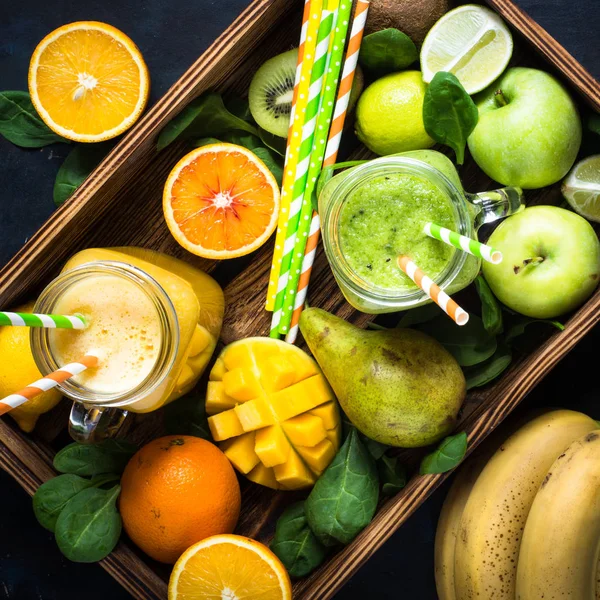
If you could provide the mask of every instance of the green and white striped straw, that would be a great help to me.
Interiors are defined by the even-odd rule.
[[[429,222],[424,227],[424,233],[429,236],[486,261],[493,264],[498,264],[502,262],[503,256],[501,252],[489,246],[434,223]]]
[[[85,329],[87,325],[85,318],[79,315],[68,316],[62,315],[50,315],[27,313],[19,313],[0,311],[0,326],[18,326],[48,328],[81,329]]]
[[[304,191],[299,223],[293,250],[289,276],[279,328],[281,334],[288,333],[292,319],[306,245],[312,219],[312,196],[317,179],[322,168],[333,113],[344,50],[348,31],[352,5],[352,0],[341,0],[337,11],[335,27],[329,61],[317,120],[317,124],[308,173],[308,181]]]
[[[301,135],[302,139],[297,162],[296,173],[288,217],[286,234],[271,325],[270,337],[279,338],[280,334],[279,328],[289,275],[304,193],[308,178],[308,171],[317,119],[320,106],[320,99],[328,58],[329,43],[334,19],[334,12],[330,10],[331,0],[325,1],[317,37],[317,44],[311,76],[308,101]]]

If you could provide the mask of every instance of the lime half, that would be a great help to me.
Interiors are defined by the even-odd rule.
[[[600,222],[600,155],[595,155],[582,160],[575,165],[562,184],[562,191],[563,195],[573,209],[580,215],[591,221]]]
[[[479,5],[463,5],[445,14],[431,29],[424,40],[420,58],[424,81],[429,83],[437,71],[452,72],[459,80],[469,95],[482,90],[498,78],[505,69],[512,55],[513,45],[511,33],[501,18],[491,10]]]

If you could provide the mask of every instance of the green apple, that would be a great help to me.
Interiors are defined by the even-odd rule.
[[[488,241],[489,245],[503,253],[503,261],[499,264],[483,263],[483,274],[497,298],[510,308],[522,314],[539,319],[555,317],[575,309],[587,299],[598,285],[600,276],[600,243],[591,225],[582,217],[570,211],[554,206],[533,206],[507,218],[494,232]]]
[[[577,108],[566,90],[553,76],[540,70],[516,67],[507,70],[503,76],[474,98],[479,111],[479,122],[468,139],[469,150],[479,167],[491,178],[503,184],[531,189],[547,186],[560,180],[567,174],[574,162],[581,144],[582,128]]]

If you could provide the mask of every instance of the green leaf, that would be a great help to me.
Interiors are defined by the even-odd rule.
[[[478,109],[457,78],[452,73],[439,71],[434,76],[425,93],[423,109],[423,118],[426,131],[434,140],[450,147],[455,151],[458,164],[462,165],[464,161],[464,152],[467,139],[478,123]]]
[[[306,515],[311,529],[322,544],[332,546],[339,543],[348,544],[365,527],[371,522],[376,510],[379,494],[379,486],[377,470],[374,461],[360,440],[357,432],[353,427],[346,440],[329,466],[317,481],[305,504]]]
[[[298,502],[288,507],[277,521],[275,535],[269,547],[283,563],[290,576],[299,578],[308,575],[325,560],[328,551],[326,547],[321,544],[310,528],[305,513],[304,502]]]
[[[466,325],[460,327],[444,314],[442,314],[430,321],[421,324],[416,328],[431,336],[443,345],[455,358],[461,367],[467,367],[481,363],[493,355],[497,347],[497,339],[485,330],[482,320],[478,316],[471,314],[469,320]]]
[[[181,398],[167,405],[164,410],[165,424],[166,433],[170,435],[190,435],[204,439],[213,442],[208,424],[207,417],[205,410],[205,400],[204,393],[200,391],[201,386],[197,386],[193,391]]]
[[[455,435],[446,437],[434,451],[423,458],[420,467],[420,475],[445,473],[456,467],[462,460],[466,454],[467,446],[467,435],[464,431]]]
[[[405,487],[407,482],[407,476],[405,467],[398,461],[397,457],[390,457],[383,454],[377,462],[380,483],[382,486],[382,494],[385,496],[392,496]]]
[[[224,104],[228,111],[237,117],[251,124],[256,124],[251,113],[248,100],[234,94],[224,97]]]
[[[264,162],[266,166],[276,179],[279,187],[282,185],[283,171],[283,167],[277,159],[275,154],[270,150],[266,148],[255,148],[253,151],[255,155],[259,157]]]
[[[269,149],[283,157],[285,157],[287,140],[284,138],[272,134],[261,128],[259,128],[258,134],[264,145]]]
[[[489,286],[483,277],[480,274],[475,280],[475,286],[482,304],[482,318],[484,327],[490,335],[499,335],[503,330],[503,322],[501,305],[492,292]]]
[[[400,328],[406,328],[428,322],[435,318],[440,316],[440,309],[435,303],[429,303],[424,305],[405,311],[397,325]]]
[[[54,457],[54,468],[61,473],[68,473],[83,476],[93,476],[106,473],[122,473],[129,460],[138,450],[138,446],[122,440],[107,439],[99,444],[80,444],[75,442],[60,450]]]
[[[246,121],[227,110],[220,95],[216,93],[206,93],[190,103],[175,117],[165,126],[159,135],[156,149],[161,150],[177,139],[186,140],[195,138],[212,137],[218,137],[225,133],[238,129],[258,136],[257,128]]]
[[[356,431],[360,440],[373,459],[377,461],[389,448],[389,446],[371,439],[359,431],[350,420],[346,414],[340,408],[342,424],[342,437],[345,441],[352,430]]]
[[[600,135],[600,114],[596,113],[591,113],[586,121],[586,126],[589,131],[598,135]]]
[[[115,144],[114,140],[93,144],[79,144],[74,147],[63,162],[57,173],[54,185],[53,194],[54,203],[59,206],[70,197],[109,152]]]
[[[192,142],[192,147],[196,148],[208,145],[216,144],[217,143],[221,143],[221,140],[215,139],[217,138],[207,137],[203,137],[205,138],[200,138]]]
[[[463,369],[466,380],[467,390],[485,385],[500,376],[508,367],[512,361],[512,354],[510,349],[504,341],[500,341],[496,351],[490,358],[483,362],[471,367],[467,367]]]
[[[521,316],[511,322],[506,332],[505,341],[508,344],[518,337],[524,334],[527,327],[534,323],[542,323],[550,325],[554,327],[560,331],[564,331],[565,328],[563,324],[556,320],[538,319],[534,319],[529,317]]]
[[[121,517],[116,507],[116,502],[121,489],[118,485],[109,490],[94,488],[84,489],[68,501],[60,514],[56,523],[56,541],[61,552],[71,561],[87,563],[100,561],[107,556],[115,547],[119,539],[122,527]]]
[[[408,36],[397,29],[389,28],[365,36],[361,45],[359,59],[360,64],[371,74],[377,77],[393,72],[403,70],[416,61],[418,57],[418,52],[414,43]]]
[[[39,148],[54,143],[70,143],[70,141],[54,133],[41,119],[35,109],[27,92],[21,91],[2,91],[0,95],[0,134],[15,145],[26,148]]]

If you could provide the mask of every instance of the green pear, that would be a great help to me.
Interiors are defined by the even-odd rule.
[[[458,413],[466,394],[466,383],[461,368],[453,357],[437,341],[423,333],[410,329],[392,329],[380,331],[363,330],[321,309],[309,308],[303,311],[300,321],[300,329],[311,351],[327,378],[348,418],[365,435],[384,444],[406,448],[426,446],[444,437],[454,428]]]

